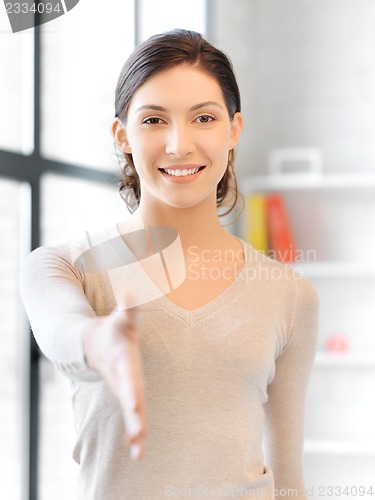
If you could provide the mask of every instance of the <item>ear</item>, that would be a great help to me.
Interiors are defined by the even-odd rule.
[[[113,123],[111,128],[114,139],[116,144],[124,153],[128,153],[131,154],[131,148],[127,137],[127,133],[126,128],[120,120],[119,118],[116,118]]]
[[[240,112],[236,112],[231,122],[230,143],[230,150],[234,148],[238,141],[240,137],[243,127],[243,117],[241,113]]]

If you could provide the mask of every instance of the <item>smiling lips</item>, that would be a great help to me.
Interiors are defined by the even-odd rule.
[[[197,165],[190,164],[188,165],[179,165],[174,168],[159,168],[159,170],[164,176],[168,178],[172,181],[184,182],[192,180],[197,177],[197,175],[206,167]]]

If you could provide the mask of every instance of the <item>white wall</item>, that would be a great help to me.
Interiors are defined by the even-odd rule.
[[[326,169],[330,171],[375,170],[375,1],[368,0],[211,0],[211,41],[228,53],[234,63],[240,86],[246,123],[246,129],[240,145],[237,165],[239,172],[262,173],[266,167],[268,150],[276,147],[307,146],[317,147],[322,150]]]

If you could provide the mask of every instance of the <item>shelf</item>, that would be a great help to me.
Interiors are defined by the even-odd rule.
[[[373,231],[367,231],[375,201],[375,172],[358,172],[354,173],[328,173],[324,174],[288,173],[273,175],[247,175],[239,180],[240,189],[246,198],[255,193],[280,193],[285,199],[286,206],[290,201],[291,219],[296,225],[296,233],[307,248],[320,248],[319,241],[314,242],[319,236],[318,227],[310,227],[315,223],[310,210],[322,199],[325,204],[319,207],[317,225],[320,218],[327,217],[326,234],[330,241],[326,251],[316,251],[321,258],[334,259],[334,255],[328,252],[337,245],[343,245],[346,252],[339,252],[342,261],[316,261],[314,254],[302,250],[296,254],[304,257],[306,261],[286,264],[310,279],[317,278],[316,282],[323,286],[323,292],[328,293],[324,286],[332,284],[336,287],[355,286],[361,288],[365,285],[363,293],[368,294],[367,285],[372,285],[375,278],[375,266],[368,251],[363,255],[360,243],[352,240],[360,230],[361,242],[363,232],[363,244],[373,245]],[[351,402],[340,397],[352,391],[356,393],[358,385],[367,387],[368,382],[375,377],[375,355],[370,347],[370,330],[356,352],[329,352],[324,350],[325,341],[319,333],[322,349],[316,353],[311,383],[313,387],[311,404],[318,414],[325,402],[324,398],[320,398],[322,384],[334,382],[337,393],[333,394],[331,385],[327,398],[334,410],[333,414],[324,412],[324,424],[327,440],[307,438],[304,443],[304,456],[314,462],[344,460],[348,466],[353,462],[375,462],[375,437],[367,418],[363,420],[363,432],[350,440],[350,433],[343,431],[339,436],[337,427],[341,412],[347,412],[350,416]],[[342,309],[351,305],[335,303],[336,297],[332,294],[333,307],[324,309],[328,324],[342,324]],[[350,228],[350,224],[357,224],[357,217],[361,217],[353,235],[351,230],[346,231],[345,221]],[[354,430],[357,421],[345,418],[345,423]],[[371,312],[371,306],[367,295],[363,310]],[[336,218],[341,216],[340,207],[343,215],[336,227]],[[362,309],[355,308],[355,313],[360,316]],[[358,317],[358,325],[362,322],[364,318]],[[354,212],[349,211],[354,201]],[[324,435],[315,433],[318,438]],[[362,411],[367,411],[367,404]],[[307,213],[306,225],[304,219]],[[326,323],[325,316],[322,323]],[[338,315],[339,321],[335,322]]]
[[[335,277],[339,278],[341,277],[345,278],[350,277],[361,277],[366,278],[371,277],[375,277],[375,268],[373,263],[357,262],[312,262],[308,263],[302,262],[296,262],[289,265],[308,277],[325,277],[330,278]]]
[[[357,353],[339,353],[317,352],[315,357],[314,366],[319,367],[362,367],[375,368],[375,354]]]
[[[239,184],[243,193],[247,194],[255,191],[286,190],[294,190],[333,189],[375,188],[375,174],[365,172],[360,174],[358,173],[349,174],[345,173],[335,174],[286,174],[254,176],[249,175],[240,179]]]
[[[342,455],[371,456],[375,458],[375,443],[362,443],[339,441],[310,440],[309,440],[305,440],[304,447],[304,454]]]

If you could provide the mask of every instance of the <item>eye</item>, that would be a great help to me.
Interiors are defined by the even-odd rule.
[[[162,123],[163,122],[161,118],[155,117],[151,117],[142,121],[142,124],[151,125],[157,125]]]
[[[199,116],[198,116],[195,121],[197,121],[199,123],[209,123],[215,120],[215,118],[213,116],[204,114]]]

